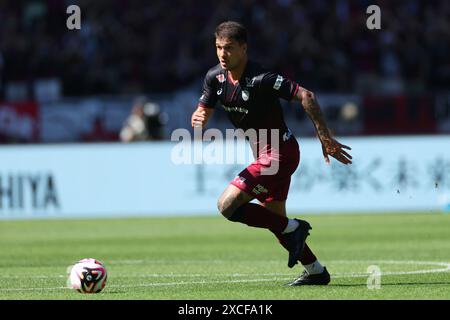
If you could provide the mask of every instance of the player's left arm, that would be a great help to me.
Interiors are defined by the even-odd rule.
[[[293,98],[300,101],[305,111],[313,123],[316,129],[318,137],[321,141],[323,154],[327,164],[331,163],[328,156],[331,156],[342,163],[347,165],[352,163],[352,156],[343,149],[351,150],[351,148],[340,143],[332,137],[314,93],[306,89],[299,86]]]

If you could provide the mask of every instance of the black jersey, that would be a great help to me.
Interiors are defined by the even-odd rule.
[[[257,64],[248,60],[245,70],[236,86],[228,78],[228,71],[221,68],[220,63],[209,70],[206,75],[203,86],[203,92],[198,102],[208,108],[214,108],[218,100],[219,101],[235,127],[245,130],[250,129],[279,129],[282,134],[288,130],[284,120],[283,114],[279,99],[291,100],[297,92],[299,87],[298,84],[278,74],[267,71]]]

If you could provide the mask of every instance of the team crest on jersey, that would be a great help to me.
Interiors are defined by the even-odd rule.
[[[242,98],[244,101],[248,101],[249,99],[250,94],[249,93],[247,90],[243,90],[242,93]]]
[[[225,82],[225,75],[223,74],[219,74],[217,75],[216,76],[216,77],[220,84],[221,83]]]
[[[217,95],[221,95],[221,94],[223,90],[221,87],[217,92]]]

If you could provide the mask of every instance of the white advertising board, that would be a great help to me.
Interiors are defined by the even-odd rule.
[[[174,164],[172,151],[180,144],[175,142],[150,142],[146,143],[124,144],[117,143],[103,144],[21,145],[0,147],[0,219],[88,217],[196,215],[217,215],[216,201],[223,190],[238,172],[245,168],[246,164]],[[287,206],[290,214],[317,213],[351,213],[407,211],[437,211],[450,209],[450,136],[415,136],[411,137],[393,137],[337,138],[340,142],[352,147],[353,165],[345,166],[332,159],[332,165],[326,165],[322,156],[320,144],[317,139],[299,139],[301,151],[301,163],[293,176]]]

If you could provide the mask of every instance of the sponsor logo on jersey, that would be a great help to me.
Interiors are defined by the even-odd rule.
[[[249,96],[250,96],[248,91],[247,90],[243,90],[242,93],[242,98],[244,101],[248,101],[249,100]]]
[[[278,75],[278,76],[273,87],[275,90],[279,90],[281,86],[282,82],[285,79],[280,75]]]
[[[217,92],[217,95],[221,95],[221,94],[223,90],[221,87]]]
[[[217,75],[216,76],[216,77],[220,84],[221,83],[225,82],[225,75],[223,74],[219,74]]]
[[[238,107],[227,107],[223,105],[222,104],[223,109],[229,112],[233,112],[233,111],[247,114],[248,112],[248,110],[244,108]]]

